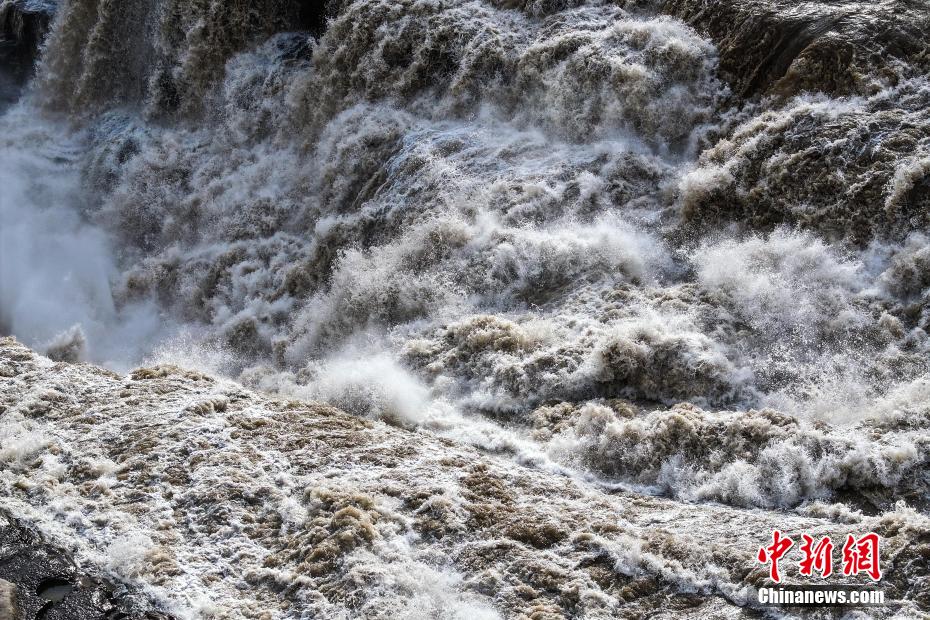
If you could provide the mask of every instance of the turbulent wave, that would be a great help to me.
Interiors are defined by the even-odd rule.
[[[427,433],[412,433],[348,415],[325,405],[269,400],[228,381],[171,366],[141,368],[125,377],[86,365],[55,364],[6,339],[0,341],[0,406],[3,412],[0,482],[6,505],[90,562],[137,586],[177,618],[480,618],[751,617],[765,612],[755,604],[754,588],[765,584],[766,569],[754,566],[755,545],[738,544],[774,527],[840,539],[849,528],[879,531],[885,554],[895,560],[881,586],[900,603],[899,618],[918,614],[926,582],[930,529],[927,517],[899,503],[873,516],[840,504],[809,503],[800,514],[741,510],[715,504],[692,504],[597,487],[465,447]],[[776,433],[791,434],[792,422],[770,415],[768,421]],[[583,411],[579,419],[597,417],[594,411]]]
[[[281,0],[250,3],[65,0],[58,6],[27,93],[4,116],[0,328],[56,359],[102,362],[121,370],[144,361],[194,366],[282,396],[326,402],[351,413],[503,454],[545,472],[573,475],[601,488],[630,488],[683,501],[836,514],[891,512],[899,498],[925,508],[930,347],[930,243],[926,221],[930,168],[926,31],[930,13],[919,2],[837,3],[667,1],[335,0],[319,5]],[[447,574],[441,581],[457,592],[482,591]],[[31,4],[6,0],[0,17]],[[362,525],[352,545],[367,545]]]

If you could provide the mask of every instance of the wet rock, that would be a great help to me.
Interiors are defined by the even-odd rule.
[[[811,2],[799,0],[725,0],[710,2],[703,0],[665,0],[664,11],[688,22],[716,43],[721,53],[721,71],[741,98],[761,94],[791,95],[806,91],[822,91],[833,95],[872,94],[881,88],[926,71],[930,63],[930,43],[926,33],[930,30],[930,6],[919,0]]]
[[[3,0],[0,4],[0,65],[16,78],[25,79],[31,72],[39,51],[39,48],[47,33],[55,7],[54,3],[35,0]]]
[[[37,58],[40,46],[47,33],[55,4],[38,0],[0,0],[0,110],[16,101],[26,81],[31,74]]]
[[[0,511],[0,620],[170,620],[169,616],[146,609],[147,603],[125,587],[109,582],[98,576],[89,574],[80,567],[63,551],[55,547],[24,524]]]

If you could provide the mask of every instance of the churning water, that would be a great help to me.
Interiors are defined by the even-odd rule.
[[[175,0],[64,0],[57,8],[31,84],[0,120],[0,329],[55,360],[95,362],[119,370],[165,362],[227,377],[261,392],[326,403],[358,416],[448,438],[450,455],[468,445],[598,489],[622,488],[675,500],[808,513],[815,504],[838,520],[890,512],[901,497],[922,509],[926,504],[925,466],[930,449],[930,229],[927,224],[930,159],[930,81],[904,58],[868,57],[851,93],[817,85],[819,67],[795,61],[786,74],[805,88],[745,96],[714,43],[655,3],[570,0],[330,0],[325,10],[283,0],[228,3]],[[436,585],[402,613],[475,617],[524,613],[461,576],[408,558],[403,565]],[[260,606],[218,600],[173,606],[174,613],[260,617]],[[391,613],[332,596],[314,614]],[[617,613],[616,603],[586,601],[565,614]],[[381,580],[387,556],[411,552],[382,546],[367,559]],[[284,530],[307,516],[282,498]],[[233,458],[212,472],[214,484],[239,475]],[[284,452],[261,475],[287,478]],[[185,597],[167,585],[156,596],[175,603]]]

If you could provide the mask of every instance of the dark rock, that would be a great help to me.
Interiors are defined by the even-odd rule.
[[[327,19],[333,16],[335,3],[329,2],[325,0],[294,0],[297,6],[298,22],[302,30],[309,32],[315,36],[321,36],[326,28]]]
[[[862,246],[877,238],[900,238],[927,227],[930,202],[930,125],[927,110],[930,94],[926,76],[930,69],[930,4],[922,0],[884,0],[880,2],[776,0],[664,0],[664,11],[687,21],[718,45],[721,76],[731,84],[736,102],[763,97],[760,112],[701,154],[699,170],[682,184],[681,210],[688,227],[703,230],[737,223],[752,231],[769,231],[780,226],[803,227],[831,240]],[[804,93],[822,93],[832,98],[798,98],[791,98]]]
[[[926,72],[930,66],[930,5],[924,0],[888,0],[869,2],[846,0],[820,1],[786,0],[664,0],[664,11],[688,22],[717,45],[721,56],[721,71],[740,98],[761,94],[791,95],[807,91],[821,91],[832,95],[873,94],[880,88]]]
[[[148,609],[149,603],[122,585],[115,584],[82,569],[63,551],[54,547],[24,524],[0,511],[0,620],[170,620],[170,616]],[[13,607],[17,615],[4,616],[4,609]],[[9,584],[7,591],[3,589],[4,581]],[[9,594],[10,585],[15,591]]]
[[[42,43],[48,31],[53,14],[54,5],[50,3],[25,0],[0,0],[0,64],[10,76],[19,81],[25,80],[31,74]]]

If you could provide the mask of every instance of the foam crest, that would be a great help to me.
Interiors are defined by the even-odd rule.
[[[926,79],[909,73],[859,75],[857,94],[803,93],[748,101],[723,83],[734,62],[727,38],[723,68],[714,44],[652,3],[569,0],[334,0],[313,10],[289,0],[223,6],[217,2],[67,0],[59,9],[30,95],[0,120],[0,328],[59,360],[147,366],[122,379],[75,364],[55,367],[77,385],[55,382],[47,362],[6,341],[10,405],[0,429],[0,482],[20,512],[73,543],[88,560],[141,587],[179,616],[264,618],[264,612],[335,617],[651,616],[661,601],[689,594],[706,617],[752,599],[742,557],[714,565],[679,526],[712,533],[719,514],[744,523],[747,537],[774,523],[884,523],[889,533],[924,527],[896,499],[926,507],[930,269],[926,216],[929,91]],[[741,89],[818,82],[802,63],[818,56],[781,49],[758,76],[729,81]],[[88,384],[103,390],[113,410],[96,408]],[[276,396],[266,399],[212,372]],[[124,508],[139,493],[144,510]],[[536,511],[541,495],[556,504]]]

